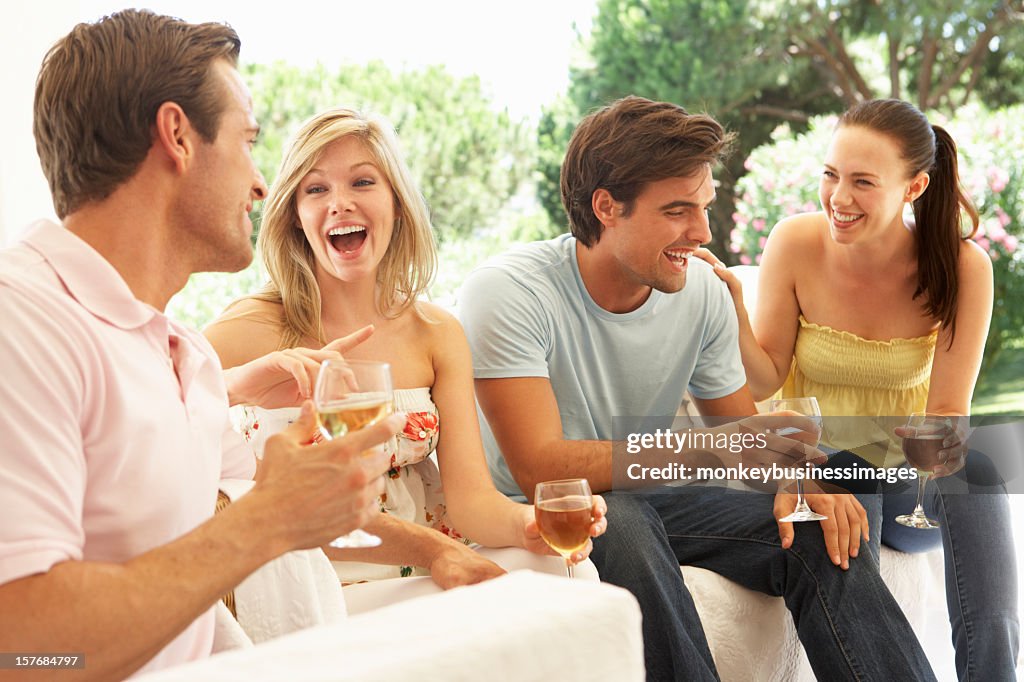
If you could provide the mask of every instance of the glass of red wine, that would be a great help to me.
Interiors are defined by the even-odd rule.
[[[565,559],[568,578],[574,578],[574,567],[571,556],[585,547],[589,539],[593,505],[592,494],[586,478],[541,482],[536,485],[534,502],[536,519],[541,537],[548,545]]]
[[[918,470],[918,491],[916,504],[912,513],[895,517],[896,522],[909,527],[923,529],[934,529],[940,527],[939,523],[927,517],[923,508],[924,494],[928,479],[936,468],[944,464],[943,452],[945,439],[953,432],[953,424],[949,416],[925,412],[916,412],[911,414],[905,427],[901,430],[903,451],[909,464]]]

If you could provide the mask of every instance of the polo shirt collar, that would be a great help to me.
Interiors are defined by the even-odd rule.
[[[113,325],[127,330],[139,328],[151,321],[159,313],[156,309],[136,299],[132,292],[118,271],[98,252],[82,239],[67,229],[48,221],[39,221],[31,226],[23,241],[41,255],[50,265],[72,297],[93,315]]]

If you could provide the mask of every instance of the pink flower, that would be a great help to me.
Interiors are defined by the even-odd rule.
[[[751,171],[754,167],[753,163],[749,157],[744,161],[744,167],[747,171]]]
[[[1000,226],[1004,228],[1009,225],[1012,221],[1010,217],[1002,208],[1003,207],[996,205],[995,210]]]
[[[999,193],[1003,191],[1008,183],[1009,179],[1009,175],[1007,171],[999,167],[993,166],[988,169],[987,174],[989,185],[994,193]]]
[[[759,247],[761,249],[763,249],[766,243],[767,239],[767,238],[763,236],[761,237],[760,237],[758,241]]]
[[[754,220],[752,224],[755,231],[760,232],[764,230],[766,226],[766,220],[759,218]]]
[[[978,245],[986,251],[990,253],[990,255],[994,255],[992,250],[990,241],[986,237],[982,236],[976,236],[975,240]]]
[[[742,254],[739,258],[740,263],[744,265],[750,265],[752,261],[750,257],[746,254]]]
[[[1007,235],[1003,242],[1004,247],[1008,253],[1013,254],[1017,249],[1019,245],[1019,242],[1017,237],[1013,235]]]
[[[426,440],[431,437],[437,428],[438,422],[437,415],[430,412],[411,412],[407,414],[407,421],[402,433],[403,436],[411,440]]]
[[[765,191],[770,192],[774,191],[775,187],[774,180],[768,179],[763,182],[763,187]]]

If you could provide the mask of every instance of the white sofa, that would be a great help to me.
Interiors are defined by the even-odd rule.
[[[403,680],[450,682],[474,682],[485,679],[579,682],[642,682],[644,675],[639,606],[627,591],[597,582],[520,571],[481,584],[407,601],[327,624],[302,630],[260,644],[218,654],[206,660],[169,669],[137,678],[149,682],[309,681],[348,680],[363,682],[395,682]]]

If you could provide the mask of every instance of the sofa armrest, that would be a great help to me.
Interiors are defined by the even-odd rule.
[[[638,681],[645,679],[639,606],[629,592],[609,585],[521,571],[477,585],[412,600],[358,615],[333,625],[322,626],[287,635],[249,649],[234,650],[203,661],[172,668],[139,678],[151,682],[178,680],[350,680],[391,682],[406,679],[436,679],[457,682],[499,677],[503,679],[557,679],[561,682]]]

